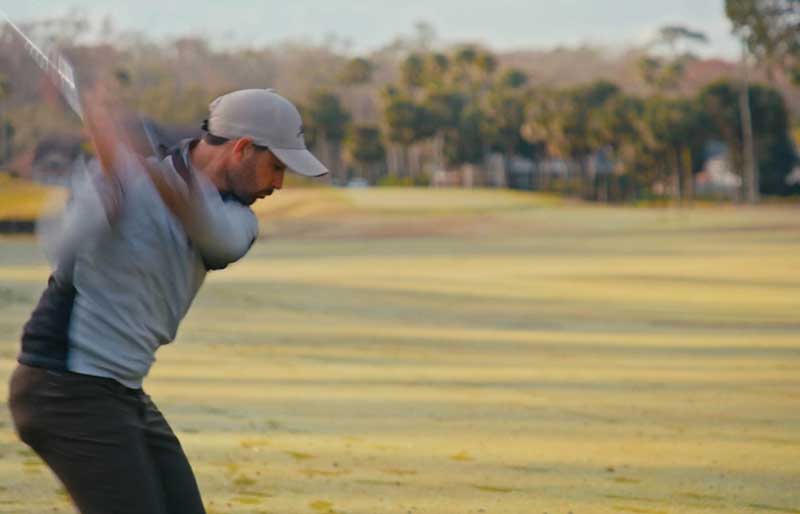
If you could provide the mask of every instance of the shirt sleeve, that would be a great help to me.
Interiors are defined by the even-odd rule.
[[[70,199],[62,211],[41,216],[37,223],[37,235],[41,249],[53,269],[66,277],[70,276],[77,252],[96,238],[109,233],[122,195],[119,184],[110,182],[93,162],[86,166],[81,163],[74,171],[70,187]]]
[[[186,233],[205,263],[206,268],[212,270],[222,269],[243,257],[258,237],[258,220],[250,208],[232,200],[225,201],[214,186],[202,176],[197,176],[200,195],[192,200],[190,217],[184,225]]]

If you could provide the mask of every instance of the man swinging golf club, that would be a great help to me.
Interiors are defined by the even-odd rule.
[[[56,473],[82,514],[199,514],[205,512],[193,473],[174,432],[141,386],[159,346],[172,341],[208,270],[220,269],[243,257],[257,237],[259,225],[249,205],[282,187],[285,168],[306,176],[321,176],[328,171],[305,147],[300,113],[289,101],[270,90],[252,89],[232,92],[213,101],[202,139],[183,142],[163,159],[142,159],[133,154],[101,92],[83,97],[84,120],[97,154],[99,166],[73,194],[73,198],[46,250],[55,265],[46,289],[23,330],[21,354],[11,380],[9,405],[18,434]]]

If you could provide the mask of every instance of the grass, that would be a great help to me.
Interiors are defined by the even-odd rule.
[[[793,206],[680,210],[590,207],[539,196],[490,191],[314,190],[281,192],[257,208],[266,234],[246,259],[223,272],[211,274],[180,331],[177,343],[163,348],[146,387],[179,434],[194,466],[210,513],[458,514],[465,513],[620,513],[799,512],[797,478],[800,474],[800,347],[797,308],[800,297],[800,224]],[[31,239],[0,239],[0,395],[14,364],[18,332],[42,288],[47,271]],[[6,410],[0,411],[0,513],[73,512],[54,478],[15,438]]]
[[[58,204],[64,200],[65,193],[61,188],[45,186],[18,179],[0,171],[0,221],[9,219],[16,220],[23,220],[36,219],[43,210],[50,204]]]

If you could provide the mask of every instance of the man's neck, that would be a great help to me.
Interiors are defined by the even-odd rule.
[[[200,173],[207,177],[216,188],[221,192],[227,192],[229,189],[225,172],[225,163],[224,154],[220,152],[218,147],[210,145],[201,139],[194,147],[189,149],[188,156],[192,167]]]

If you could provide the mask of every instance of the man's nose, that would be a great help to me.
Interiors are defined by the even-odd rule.
[[[272,185],[274,189],[281,189],[282,187],[285,172],[282,170],[280,171],[275,173],[273,179],[273,183]]]

